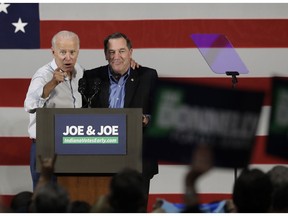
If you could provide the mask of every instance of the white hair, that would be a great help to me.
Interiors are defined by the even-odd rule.
[[[80,41],[78,35],[75,33],[70,31],[64,30],[62,31],[61,31],[55,34],[52,39],[51,42],[53,48],[57,47],[56,46],[56,43],[57,39],[61,37],[62,38],[70,39],[75,38],[77,40],[78,46],[78,50],[80,46]]]

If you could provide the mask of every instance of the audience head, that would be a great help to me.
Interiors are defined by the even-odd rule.
[[[270,178],[273,185],[273,187],[277,187],[283,185],[284,183],[288,183],[288,167],[282,166],[283,165],[279,165],[275,166],[267,172],[267,173]]]
[[[142,174],[137,171],[129,168],[123,170],[114,176],[111,181],[110,188],[110,193],[108,197],[108,201],[111,207],[113,212],[126,213],[135,213],[146,212],[146,203],[147,197],[144,189],[143,182],[144,184]]]
[[[267,173],[270,178],[273,185],[272,201],[271,206],[271,212],[275,212],[280,213],[288,212],[288,167],[282,166],[283,165],[278,165],[276,166],[275,166],[267,172]]]
[[[233,200],[236,207],[238,213],[264,213],[269,211],[271,200],[272,188],[272,184],[268,175],[260,170],[258,169],[244,169],[236,180],[234,185],[233,192]]]
[[[74,201],[70,203],[68,212],[71,213],[89,213],[91,209],[91,205],[87,202],[85,201],[81,201],[75,200],[77,201]]]
[[[29,213],[30,211],[30,207],[32,199],[33,193],[29,191],[24,191],[17,194],[12,198],[10,206],[11,210],[16,213]]]
[[[288,211],[288,184],[286,183],[274,189],[272,199],[271,208],[271,212],[276,213],[287,213]]]
[[[33,212],[38,213],[65,213],[68,211],[69,201],[69,197],[67,192],[60,185],[50,182],[49,182],[38,189],[37,193],[32,202],[32,204],[31,208]]]

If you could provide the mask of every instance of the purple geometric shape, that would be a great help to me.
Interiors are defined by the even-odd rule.
[[[249,72],[247,68],[241,59],[231,43],[224,34],[191,34],[190,37],[194,42],[207,63],[213,72],[219,74],[224,74],[227,72],[237,72],[240,74],[248,74]]]

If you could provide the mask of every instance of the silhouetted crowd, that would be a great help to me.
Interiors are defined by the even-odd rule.
[[[206,205],[199,202],[196,185],[199,177],[208,172],[213,166],[212,158],[209,149],[201,145],[194,153],[190,167],[185,179],[185,192],[181,206],[160,198],[154,204],[152,213],[205,213],[209,212],[226,213],[283,213],[288,212],[288,167],[280,165],[275,166],[267,172],[254,168],[247,168],[243,169],[235,181],[231,200],[224,200]],[[112,177],[108,194],[101,196],[94,205],[90,205],[88,202],[79,200],[75,201],[71,201],[65,188],[50,179],[54,172],[54,166],[56,158],[40,158],[41,166],[40,180],[37,185],[34,193],[26,191],[19,193],[13,197],[9,208],[3,206],[2,212],[21,213],[121,213],[148,213],[146,207],[148,198],[143,186],[143,177],[140,172],[129,168],[124,169]],[[212,209],[212,204],[216,205]]]

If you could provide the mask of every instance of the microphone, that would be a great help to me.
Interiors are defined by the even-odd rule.
[[[86,79],[82,78],[80,78],[78,82],[78,92],[82,94],[83,96],[85,93],[85,92],[87,84]]]
[[[93,80],[91,86],[91,95],[94,95],[91,97],[95,97],[93,96],[98,93],[100,89],[101,81],[99,78],[97,78]]]
[[[101,80],[102,79],[96,78],[94,79],[90,81],[89,80],[89,85],[87,86],[91,87],[89,89],[89,97],[87,101],[88,101],[88,107],[91,108],[92,101],[95,96],[96,95],[98,94],[100,90]]]
[[[87,97],[86,97],[85,93],[87,86],[87,82],[85,78],[80,78],[78,82],[78,91],[82,96],[83,101],[82,104],[82,108],[86,107],[88,103]]]

